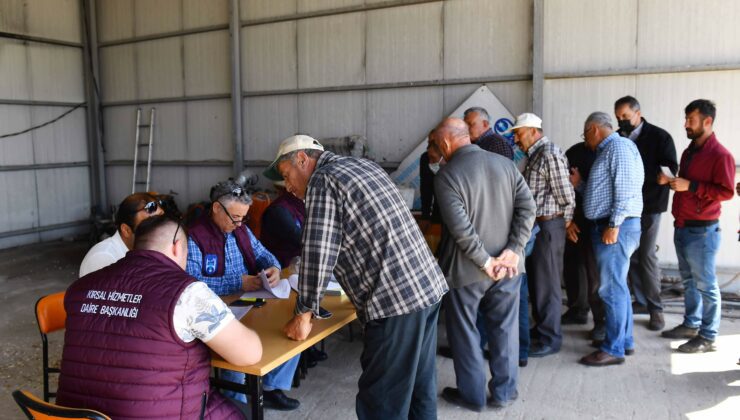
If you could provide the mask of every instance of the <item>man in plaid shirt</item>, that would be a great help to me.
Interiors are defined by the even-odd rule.
[[[562,295],[561,289],[566,229],[571,223],[575,206],[575,192],[569,180],[569,170],[567,160],[562,151],[542,133],[542,119],[531,113],[520,114],[513,128],[515,143],[529,156],[524,175],[537,206],[536,221],[541,230],[535,243],[531,256],[526,262],[533,313],[535,324],[534,329],[536,341],[528,353],[532,357],[541,357],[556,353],[560,350],[562,339],[561,323]]]
[[[301,134],[286,138],[281,144],[276,158],[264,174],[272,180],[284,180],[288,191],[305,200],[306,210],[299,275],[299,294],[295,309],[296,315],[284,328],[286,335],[295,340],[304,340],[311,331],[312,318],[320,318],[319,305],[332,273],[346,292],[364,326],[364,347],[361,359],[362,368],[355,410],[360,419],[371,418],[397,419],[410,418],[436,419],[436,388],[435,351],[437,339],[437,321],[441,298],[447,291],[445,280],[420,231],[398,190],[381,167],[369,160],[339,156],[327,151],[313,138]]]

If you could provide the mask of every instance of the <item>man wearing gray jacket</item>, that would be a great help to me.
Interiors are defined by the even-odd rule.
[[[461,119],[450,118],[443,121],[429,138],[448,163],[435,176],[435,190],[444,226],[439,251],[439,263],[445,275],[451,290],[444,298],[447,333],[452,352],[457,388],[444,388],[442,396],[448,402],[481,412],[487,402],[492,407],[505,407],[517,398],[518,356],[518,314],[520,279],[519,273],[523,271],[523,251],[534,223],[536,206],[526,182],[511,160],[485,151],[471,144],[467,126]],[[478,309],[485,316],[491,357],[489,363],[492,378],[488,385],[491,396],[486,398],[482,353],[472,349],[479,349],[480,335],[475,326]]]

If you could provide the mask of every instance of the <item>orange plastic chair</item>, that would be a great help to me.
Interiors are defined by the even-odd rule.
[[[28,419],[34,420],[57,419],[74,419],[111,420],[109,417],[97,411],[86,409],[79,409],[64,407],[48,403],[39,399],[28,391],[17,390],[12,393],[14,399]]]
[[[43,391],[43,395],[44,401],[48,402],[51,397],[56,397],[56,393],[49,392],[49,373],[59,373],[61,370],[49,366],[48,345],[47,334],[65,328],[66,318],[66,312],[63,305],[65,292],[59,292],[40,298],[37,302],[35,308],[36,317],[42,340],[42,349]]]
[[[257,192],[252,195],[253,202],[250,207],[248,213],[247,225],[257,239],[260,239],[261,231],[261,223],[263,214],[271,202],[270,196],[264,192]]]

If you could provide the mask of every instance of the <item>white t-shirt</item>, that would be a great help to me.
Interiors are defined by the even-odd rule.
[[[114,235],[98,243],[91,248],[86,255],[83,260],[80,267],[79,274],[80,278],[90,273],[101,269],[110,265],[123,258],[129,250],[121,238],[120,234],[117,230]]]
[[[197,281],[185,288],[179,298],[174,310],[173,319],[175,330],[179,338],[186,342],[191,342],[197,338],[206,343],[222,330],[235,317],[228,307],[205,283]],[[108,266],[123,258],[129,250],[123,242],[118,231],[114,235],[100,242],[92,247],[83,259],[79,272],[79,278]]]

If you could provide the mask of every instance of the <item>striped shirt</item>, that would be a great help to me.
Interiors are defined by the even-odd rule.
[[[437,303],[448,289],[441,271],[400,193],[384,170],[374,162],[364,159],[338,156],[330,152],[323,152],[317,161],[316,168],[309,181],[306,194],[306,217],[302,239],[302,252],[299,270],[299,296],[296,306],[296,313],[312,312],[319,318],[319,304],[330,279],[334,275],[356,308],[359,319],[363,322],[416,312]]]
[[[227,233],[224,254],[224,275],[219,277],[202,275],[202,254],[199,247],[192,239],[188,237],[188,254],[186,271],[198,280],[206,283],[210,289],[220,296],[233,294],[242,291],[242,275],[247,273],[247,269],[233,233]],[[254,254],[258,271],[273,267],[280,269],[280,265],[276,258],[260,243],[248,228],[244,227],[247,231]]]
[[[642,187],[644,180],[644,169],[641,157],[638,150],[633,141],[620,136],[615,131],[602,141],[596,148],[596,158],[590,172],[584,196],[584,215],[591,220],[596,220],[608,218],[609,226],[620,226],[627,217],[641,217],[643,205],[642,198]]]
[[[575,193],[569,178],[569,169],[567,159],[561,150],[544,135],[528,150],[529,161],[525,170],[524,176],[531,191],[537,207],[536,216],[551,216],[562,213],[566,222],[572,220],[575,204]]]

